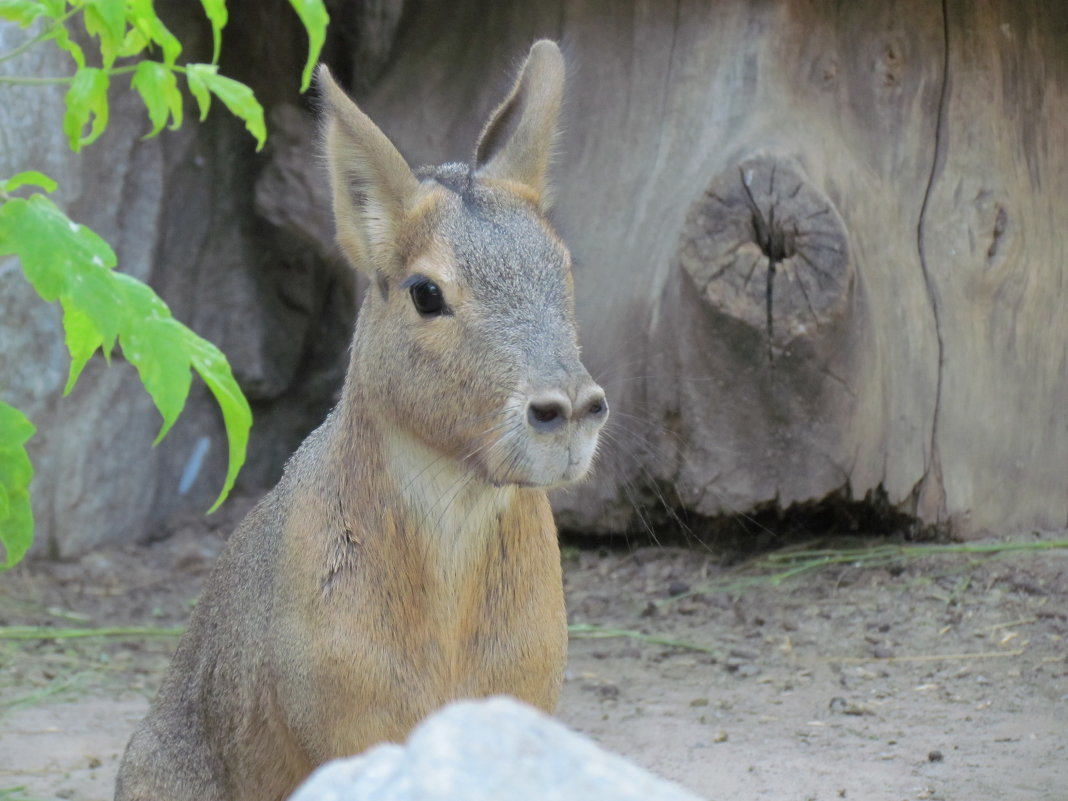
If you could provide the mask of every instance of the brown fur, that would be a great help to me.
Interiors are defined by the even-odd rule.
[[[605,415],[604,396],[579,362],[575,333],[569,255],[544,218],[549,158],[562,89],[563,67],[555,44],[536,43],[513,91],[487,124],[472,165],[447,165],[418,179],[379,129],[321,72],[338,241],[348,258],[373,279],[356,327],[348,375],[339,405],[290,460],[280,484],[244,519],[218,560],[156,701],[129,743],[116,784],[117,801],[267,801],[285,798],[315,766],[331,758],[354,754],[379,741],[401,741],[421,718],[452,699],[507,693],[551,712],[560,691],[567,639],[556,531],[544,488],[579,478],[588,468]],[[408,290],[424,278],[436,282],[448,302],[448,314],[419,313]]]

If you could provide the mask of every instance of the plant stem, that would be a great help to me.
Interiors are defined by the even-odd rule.
[[[34,46],[52,37],[58,27],[62,26],[65,22],[78,12],[81,9],[72,9],[65,14],[52,21],[41,33],[8,52],[0,55],[0,63],[9,60],[18,56],[25,52]]]
[[[23,85],[51,85],[71,83],[75,76],[63,77],[35,77],[13,76],[0,76],[0,83]],[[110,76],[114,76],[131,73],[136,70],[137,64],[104,70]],[[176,65],[169,65],[169,68],[177,72],[185,73],[185,69]]]
[[[63,77],[35,77],[13,76],[0,76],[0,83],[19,85],[51,85],[69,83],[73,80],[73,76]]]

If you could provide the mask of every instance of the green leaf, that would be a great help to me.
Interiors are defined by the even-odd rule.
[[[101,54],[104,68],[111,68],[124,42],[126,27],[126,0],[84,0],[83,15],[84,24],[88,35],[99,37]]]
[[[107,94],[109,83],[108,73],[104,69],[90,68],[81,68],[76,73],[65,98],[67,108],[63,122],[63,128],[68,137],[71,149],[78,153],[82,147],[92,143],[102,134],[108,123],[108,101]],[[91,125],[88,135],[83,135],[86,125]]]
[[[21,560],[32,541],[33,531],[33,521],[30,503],[29,487],[33,476],[33,467],[24,446],[35,432],[34,426],[19,410],[0,401],[0,493],[3,497],[0,503],[0,542],[5,552],[4,561],[0,562],[0,570],[10,568]]]
[[[132,26],[138,30],[145,39],[159,45],[163,52],[163,62],[169,66],[174,64],[182,49],[181,43],[166,27],[155,13],[153,0],[128,0],[128,18]]]
[[[56,300],[68,291],[71,277],[81,272],[86,264],[111,269],[116,263],[116,257],[108,244],[93,231],[72,221],[44,195],[36,194],[27,199],[17,198],[9,200],[0,207],[0,255],[15,254],[21,259],[23,272],[41,297],[48,301]]]
[[[116,262],[115,255],[108,244],[91,230],[73,222],[48,199],[36,193],[27,200],[13,199],[0,207],[0,254],[14,254],[20,257],[24,274],[43,299],[50,301],[59,300],[63,303],[65,336],[72,363],[65,393],[69,393],[86,362],[98,347],[104,346],[106,355],[110,353],[119,332],[120,316],[117,311],[122,300],[114,287],[111,271]]]
[[[245,121],[246,129],[257,139],[257,150],[262,148],[266,139],[266,131],[263,109],[248,86],[237,81],[218,74],[216,65],[208,64],[187,64],[186,75],[191,92],[197,100],[201,110],[201,120],[205,119],[210,104],[209,91],[220,99],[234,115]]]
[[[135,56],[141,54],[150,43],[150,40],[143,31],[136,27],[130,27],[127,30],[122,44],[117,55],[123,58]]]
[[[138,64],[131,82],[131,87],[137,90],[145,104],[154,129],[145,138],[158,134],[167,123],[168,119],[173,119],[172,130],[180,127],[182,120],[182,98],[174,71],[163,64],[153,61],[143,61]]]
[[[189,366],[190,358],[184,346],[184,333],[187,329],[172,318],[151,318],[141,320],[125,332],[120,340],[125,358],[137,368],[141,381],[163,418],[163,424],[153,444],[158,444],[170,430],[184,407],[192,382],[192,376]]]
[[[124,319],[122,324],[127,327],[131,321],[138,321],[157,318],[171,318],[172,314],[165,302],[146,284],[131,276],[120,273],[111,273],[117,281],[116,291],[120,294],[124,305],[122,311]]]
[[[109,356],[122,329],[122,317],[115,311],[123,308],[124,298],[120,288],[116,283],[116,275],[102,259],[81,262],[70,274],[61,298],[65,310],[76,310],[87,317],[95,333],[95,337],[105,350],[105,356]],[[72,350],[72,359],[76,354]]]
[[[222,412],[229,443],[229,455],[228,470],[222,491],[209,511],[214,512],[222,503],[232,488],[237,475],[245,461],[249,434],[252,422],[251,410],[233,375],[231,368],[222,352],[210,342],[201,338],[191,331],[187,331],[187,347],[191,357],[192,365],[212,392]]]
[[[107,357],[117,338],[126,358],[135,366],[145,387],[164,419],[156,443],[170,430],[185,404],[192,381],[191,367],[202,377],[220,406],[229,441],[229,466],[223,489],[210,511],[215,511],[228,494],[245,459],[252,413],[221,351],[176,320],[165,303],[146,284],[113,270],[117,260],[109,245],[91,230],[73,222],[42,194],[32,194],[28,199],[14,198],[0,205],[0,255],[14,254],[20,258],[24,274],[44,300],[59,300],[63,307],[66,340],[72,362],[65,393],[70,391],[88,360],[102,346]],[[2,451],[8,441],[0,435],[0,481],[5,489],[4,501],[13,534],[3,541],[9,560],[21,557],[32,538],[32,518],[28,499],[10,489],[24,479],[27,487],[32,468]],[[0,520],[6,531],[9,524]]]
[[[329,21],[329,16],[322,0],[289,0],[291,5],[299,17],[309,37],[309,53],[302,75],[301,92],[306,91],[310,85],[314,69],[325,41],[326,31]]]
[[[63,320],[66,343],[71,356],[71,363],[67,381],[62,395],[69,395],[89,360],[104,343],[103,338],[97,330],[90,316],[67,302],[63,302],[64,316]],[[106,359],[110,354],[110,347],[104,350]]]
[[[226,6],[226,0],[200,0],[212,28],[213,38],[213,47],[212,64],[218,64],[221,46],[221,34],[228,21],[228,14]]]
[[[38,171],[25,171],[17,174],[6,180],[2,185],[3,192],[12,192],[25,186],[33,186],[44,189],[47,192],[53,192],[57,187],[57,183],[50,177]]]
[[[202,122],[206,119],[210,109],[211,95],[205,78],[210,75],[214,75],[218,67],[212,64],[187,64],[185,73],[189,90],[196,100],[200,111],[200,121]]]
[[[174,424],[183,408],[191,385],[190,357],[185,348],[185,327],[174,319],[166,305],[148,286],[127,275],[115,272],[114,277],[123,296],[124,322],[120,339],[124,357],[137,368],[141,381],[163,418],[163,424],[154,444],[158,444]]]
[[[41,4],[32,0],[0,0],[0,18],[15,22],[24,28],[29,26],[38,17],[47,14]]]
[[[227,107],[233,114],[243,120],[248,131],[257,141],[257,150],[262,148],[266,139],[266,130],[263,109],[248,86],[230,78],[215,74],[207,82],[209,88]]]
[[[63,23],[55,25],[52,35],[58,47],[71,55],[78,69],[84,69],[86,65],[84,53],[81,47],[70,38],[69,32]]]

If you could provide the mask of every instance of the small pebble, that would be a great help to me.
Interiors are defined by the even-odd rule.
[[[670,679],[682,679],[691,676],[694,668],[697,664],[696,660],[691,658],[679,657],[673,657],[664,667],[661,672],[664,677]]]
[[[933,750],[928,753],[928,758],[929,762],[939,762],[943,761],[943,753],[939,750]]]
[[[672,580],[668,587],[668,592],[669,596],[675,596],[683,594],[687,592],[691,589],[689,583],[681,580]]]
[[[833,697],[829,705],[830,711],[834,714],[839,714],[855,716],[864,716],[875,715],[874,711],[870,708],[861,704],[850,702],[841,697]]]
[[[729,652],[729,656],[739,659],[750,661],[757,659],[758,655],[755,651],[739,648],[732,648]]]
[[[620,688],[614,684],[604,684],[597,688],[597,693],[603,700],[613,700],[618,699],[620,692]]]
[[[740,677],[746,678],[750,678],[759,674],[761,671],[760,667],[752,663],[744,663],[736,666],[731,672]],[[731,669],[728,665],[728,670],[732,670]]]

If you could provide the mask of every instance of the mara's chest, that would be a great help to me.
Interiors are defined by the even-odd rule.
[[[449,542],[428,550],[412,549],[401,558],[406,570],[393,577],[392,586],[377,597],[365,598],[369,606],[377,607],[382,626],[374,638],[383,645],[386,675],[404,676],[405,691],[426,696],[431,708],[454,698],[500,694],[514,695],[548,710],[554,706],[566,658],[567,634],[559,551],[552,521],[542,497],[514,503],[493,518],[493,525],[476,534],[465,533],[475,541],[462,546]]]
[[[475,510],[482,518],[442,515],[433,529],[411,527],[411,518],[386,520],[374,533],[356,537],[345,567],[299,615],[283,628],[295,639],[304,641],[312,662],[303,671],[311,687],[325,690],[318,703],[349,710],[354,719],[384,718],[382,739],[389,739],[447,701],[505,693],[550,711],[556,704],[566,659],[567,635],[559,551],[552,516],[544,493],[513,489],[509,502],[490,510]],[[292,640],[281,648],[292,651]]]

